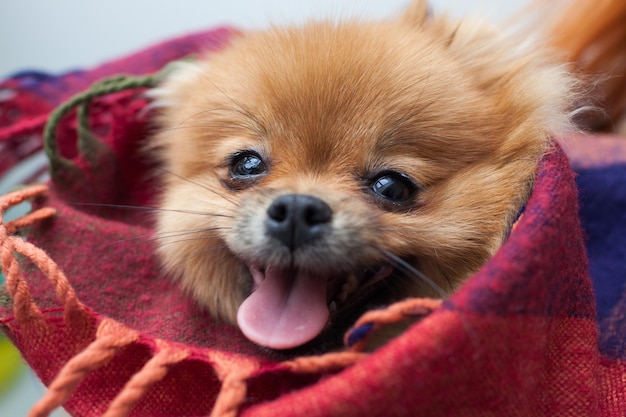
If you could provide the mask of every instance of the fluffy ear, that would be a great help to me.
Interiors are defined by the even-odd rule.
[[[412,0],[406,11],[403,13],[402,20],[407,23],[416,26],[422,26],[427,19],[430,15],[430,11],[427,0]]]

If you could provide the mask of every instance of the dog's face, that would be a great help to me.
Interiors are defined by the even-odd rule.
[[[560,69],[546,65],[537,53],[521,54],[514,42],[500,39],[489,30],[428,17],[423,2],[416,2],[401,20],[377,23],[316,23],[300,27],[243,35],[221,53],[178,70],[162,88],[162,131],[155,140],[167,171],[157,228],[163,264],[195,298],[217,318],[236,324],[250,340],[272,349],[289,349],[317,341],[320,334],[337,338],[358,312],[375,304],[412,296],[442,296],[451,292],[499,247],[529,191],[536,165],[552,132],[566,123],[569,81]],[[418,273],[426,274],[436,285],[428,284]]]

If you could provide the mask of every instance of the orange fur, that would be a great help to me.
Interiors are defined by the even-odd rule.
[[[377,22],[348,21],[340,23],[322,22],[244,34],[223,51],[197,63],[183,64],[157,92],[163,107],[160,122],[162,129],[153,143],[168,172],[176,175],[165,175],[157,231],[164,241],[159,250],[164,266],[199,303],[218,319],[235,324],[238,307],[253,288],[248,263],[287,265],[320,274],[350,276],[355,271],[391,263],[396,269],[383,285],[391,300],[412,296],[442,296],[418,277],[402,278],[385,252],[393,253],[433,279],[444,294],[452,292],[499,248],[530,189],[538,160],[548,150],[550,136],[568,126],[575,82],[562,66],[551,63],[542,48],[522,47],[518,37],[506,36],[481,23],[428,16],[425,1],[415,1],[400,19]],[[262,224],[275,197],[289,193],[315,196],[332,208],[332,232],[320,245],[287,254],[267,238]],[[402,172],[420,186],[413,200],[398,206],[372,194],[370,178],[387,171]],[[267,173],[242,185],[231,178],[228,155],[244,150],[255,150],[267,163]],[[213,228],[184,239],[177,235],[203,228]],[[183,213],[176,210],[191,210],[209,215]]]
[[[604,111],[586,114],[586,124],[591,128],[596,129],[626,131],[626,2],[619,0],[590,1],[586,0],[559,0],[547,2],[543,0],[536,0],[530,9],[540,11],[539,26],[544,28],[545,35],[555,49],[562,52],[565,58],[573,63],[592,80],[595,87],[592,93],[596,105]]]

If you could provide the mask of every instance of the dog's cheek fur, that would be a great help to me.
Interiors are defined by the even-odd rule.
[[[409,218],[405,230],[420,230],[416,233],[406,232],[397,246],[419,248],[422,253],[420,264],[422,271],[434,277],[450,277],[455,289],[468,274],[475,271],[494,253],[504,240],[515,217],[529,194],[539,158],[549,150],[549,140],[551,136],[571,128],[568,110],[572,108],[579,88],[577,80],[570,75],[564,66],[550,63],[543,49],[521,48],[517,37],[503,35],[474,26],[470,23],[452,24],[443,19],[432,19],[422,23],[448,41],[447,50],[463,64],[465,77],[485,96],[485,104],[494,106],[492,124],[477,130],[472,123],[465,124],[468,138],[479,138],[483,129],[494,132],[493,138],[483,138],[486,142],[497,140],[497,146],[480,159],[428,190],[424,205],[415,215],[416,223]],[[496,132],[503,132],[502,126],[507,128],[501,138]],[[447,119],[451,126],[459,122]]]
[[[157,250],[166,271],[180,282],[181,287],[192,296],[216,318],[231,323],[235,320],[237,307],[242,301],[249,284],[244,278],[246,273],[239,261],[235,259],[227,248],[223,239],[224,231],[229,230],[232,226],[230,217],[233,209],[233,203],[215,196],[209,189],[219,189],[209,181],[205,181],[201,178],[192,179],[193,183],[177,178],[178,184],[171,184],[162,199],[156,225]]]

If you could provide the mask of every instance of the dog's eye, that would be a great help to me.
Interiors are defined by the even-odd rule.
[[[231,177],[238,178],[255,177],[263,174],[267,171],[267,167],[264,161],[257,153],[250,151],[245,151],[233,155],[231,160],[230,169]]]
[[[384,199],[394,203],[404,203],[411,199],[416,194],[418,187],[408,176],[395,172],[384,172],[373,179],[371,183],[371,191],[376,195]]]

